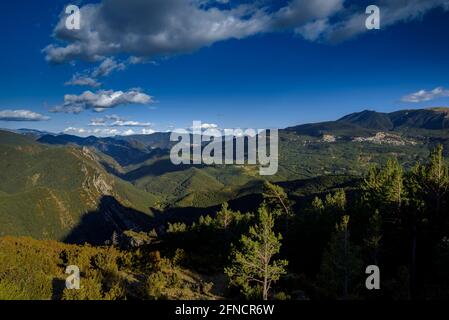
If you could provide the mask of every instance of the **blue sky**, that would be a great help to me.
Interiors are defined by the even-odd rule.
[[[379,3],[381,10],[381,30],[346,32],[350,20],[364,13],[365,7],[344,0],[329,0],[336,5],[325,12],[316,12],[322,9],[301,7],[303,0],[286,1],[276,7],[301,12],[287,19],[274,8],[256,11],[266,7],[269,1],[238,3],[218,4],[211,1],[197,5],[190,15],[198,15],[193,22],[178,10],[179,0],[170,0],[173,7],[160,9],[160,0],[154,1],[150,17],[146,17],[137,0],[131,0],[143,14],[132,22],[134,12],[118,17],[110,12],[118,7],[117,0],[103,0],[99,6],[81,12],[81,21],[91,32],[73,37],[57,26],[68,1],[15,1],[2,4],[0,24],[0,36],[4,43],[0,52],[0,128],[30,128],[83,135],[99,134],[147,133],[191,126],[193,119],[215,124],[223,128],[250,127],[254,128],[285,127],[301,123],[333,120],[348,113],[369,109],[386,112],[400,109],[449,105],[449,14],[447,1],[429,0],[424,8],[416,1],[396,0],[396,6]],[[98,101],[102,91],[107,95],[121,93],[120,101],[95,111],[88,101]],[[317,20],[325,21],[326,27],[315,40],[302,32],[307,23],[314,27]],[[101,86],[74,86],[67,83],[76,78],[94,78]],[[176,26],[166,24],[162,17],[168,14],[181,14]],[[168,40],[143,42],[154,31],[168,36]],[[102,21],[86,19],[90,12],[101,13]],[[106,59],[112,68],[101,75],[100,66]],[[346,33],[341,41],[332,41],[338,29]],[[97,44],[92,31],[99,32],[103,47]],[[221,27],[218,31],[210,32],[214,18]],[[229,17],[241,19],[239,24],[228,26]],[[129,43],[130,35],[140,32],[136,43]],[[76,50],[58,50],[71,44],[79,45]],[[214,8],[215,14],[202,15],[210,7]],[[111,50],[110,43],[119,44],[120,48]],[[77,1],[82,9],[89,1]],[[64,105],[64,95],[71,95]],[[181,33],[184,26],[190,33]],[[76,113],[71,112],[76,101]],[[89,90],[93,95],[84,95]]]

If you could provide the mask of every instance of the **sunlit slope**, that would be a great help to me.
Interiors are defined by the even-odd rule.
[[[131,184],[111,175],[97,162],[96,155],[86,148],[70,147],[50,147],[35,142],[23,136],[7,132],[0,131],[0,235],[25,235],[39,238],[63,240],[75,227],[79,226],[86,213],[96,211],[103,197],[112,197],[125,207],[129,207],[149,215],[149,207],[155,202],[156,198],[146,192],[137,189]]]

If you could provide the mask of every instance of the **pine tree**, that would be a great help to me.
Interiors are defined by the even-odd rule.
[[[292,204],[288,198],[287,194],[282,187],[279,186],[266,181],[264,185],[264,191],[263,193],[264,203],[274,215],[276,219],[282,217],[284,221],[284,227],[283,231],[288,232],[289,230],[289,222],[293,215]]]
[[[342,212],[345,210],[347,203],[345,191],[342,189],[338,189],[333,195],[329,193],[329,194],[326,195],[325,202],[325,208],[331,211]]]
[[[339,297],[345,299],[349,298],[350,293],[354,294],[355,292],[354,284],[356,283],[355,279],[361,274],[361,261],[359,257],[359,251],[357,247],[350,243],[349,239],[350,237],[348,228],[349,220],[349,216],[346,215],[342,217],[341,223],[337,224],[335,231],[332,236],[327,248],[324,252],[319,277],[319,282],[321,286],[327,289],[332,296]]]
[[[313,201],[312,200],[311,209],[314,211],[312,212],[321,213],[324,211],[324,206],[323,202],[319,197],[315,197]]]
[[[362,185],[363,197],[364,202],[373,209],[378,209],[384,212],[395,212],[397,216],[391,216],[390,220],[396,220],[406,198],[406,194],[404,184],[404,176],[403,169],[396,159],[389,159],[384,168],[380,169],[376,167],[371,167]]]
[[[226,229],[228,229],[234,218],[234,213],[229,208],[228,202],[224,202],[226,203],[223,203],[221,208],[219,212],[218,212],[216,216],[216,220],[221,228]]]
[[[443,148],[440,144],[436,149],[431,152],[430,159],[428,165],[422,168],[424,177],[422,186],[426,189],[425,191],[431,196],[434,208],[437,216],[441,214],[442,210],[443,200],[449,189],[449,175],[447,163],[445,161],[443,155]]]
[[[404,190],[403,179],[403,170],[402,166],[398,163],[397,159],[387,160],[387,165],[385,171],[386,178],[385,179],[387,182],[385,186],[385,191],[387,196],[387,200],[399,211],[401,208],[405,194]]]
[[[263,196],[266,206],[276,215],[283,216],[291,216],[292,212],[291,208],[291,204],[286,193],[283,188],[279,186],[266,181],[264,185],[264,189]]]
[[[248,235],[243,235],[240,241],[241,249],[234,248],[231,254],[232,265],[225,269],[225,273],[230,277],[230,283],[241,287],[247,296],[261,292],[262,299],[267,300],[273,282],[277,281],[286,272],[285,268],[288,263],[286,260],[273,260],[274,256],[279,253],[281,246],[281,240],[282,238],[280,234],[276,235],[273,230],[274,226],[274,217],[264,206],[258,209],[258,222],[255,226],[250,227]]]
[[[367,236],[365,240],[365,244],[371,256],[372,262],[374,265],[378,265],[378,258],[381,240],[382,238],[382,219],[379,210],[376,210],[374,214],[369,218],[368,232]]]
[[[447,211],[448,211],[446,199],[449,192],[449,170],[443,156],[443,147],[440,145],[430,153],[429,162],[425,165],[417,164],[408,176],[406,180],[406,188],[410,196],[410,203],[406,217],[407,226],[410,230],[411,234],[410,282],[411,298],[417,298],[421,295],[421,291],[419,287],[420,281],[424,276],[418,269],[419,260],[424,261],[432,259],[431,252],[436,244],[445,233],[445,229],[448,222]]]

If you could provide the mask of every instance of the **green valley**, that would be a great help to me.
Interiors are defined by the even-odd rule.
[[[260,177],[256,167],[249,165],[173,165],[169,157],[171,142],[168,134],[160,134],[102,138],[51,134],[0,132],[0,298],[5,299],[214,299],[227,298],[314,299],[375,299],[382,298],[361,289],[362,263],[381,263],[386,269],[383,298],[396,299],[415,297],[443,297],[448,284],[444,270],[447,266],[447,242],[448,168],[446,160],[449,132],[446,109],[435,109],[398,111],[390,114],[363,111],[332,122],[302,125],[280,130],[279,171],[275,176]],[[270,254],[277,258],[272,279],[277,292],[263,291],[249,279],[258,276],[256,271],[244,267],[246,262],[259,263],[253,249],[267,244],[274,249]],[[64,289],[63,265],[74,263],[84,269],[83,289],[77,292]],[[410,241],[422,241],[413,253],[420,252],[427,260],[410,260]],[[21,281],[34,260],[43,260],[31,274],[30,281]],[[352,282],[346,282],[342,264],[353,269]],[[344,246],[350,249],[350,256],[342,255]],[[267,238],[261,237],[261,229],[268,234]],[[420,271],[413,271],[419,262]]]

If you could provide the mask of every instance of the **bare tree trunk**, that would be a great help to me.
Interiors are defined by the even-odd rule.
[[[268,292],[269,288],[268,283],[268,265],[267,252],[265,252],[264,268],[264,272],[263,289],[263,300],[268,300]]]
[[[268,243],[268,233],[267,235],[268,229],[267,231],[265,226],[264,235],[264,253],[263,257],[264,269],[263,291],[263,300],[268,300],[268,289],[269,291],[268,282],[268,267],[269,262],[267,245]]]

